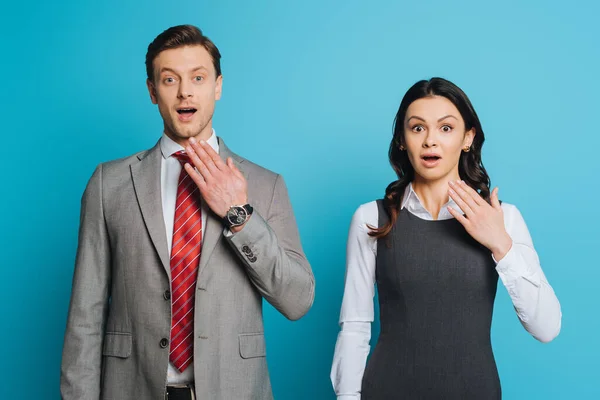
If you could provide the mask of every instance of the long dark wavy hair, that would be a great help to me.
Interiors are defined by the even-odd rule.
[[[407,91],[401,102],[393,124],[393,136],[389,149],[389,161],[399,180],[390,183],[386,189],[383,204],[389,218],[389,222],[378,228],[370,227],[369,236],[380,238],[387,236],[396,222],[400,209],[404,192],[407,187],[414,179],[414,169],[410,162],[406,151],[401,150],[400,146],[405,146],[405,139],[404,122],[407,110],[414,101],[425,97],[441,96],[451,101],[460,113],[465,123],[466,132],[474,128],[475,136],[469,152],[462,152],[459,161],[459,177],[477,191],[486,201],[490,202],[490,179],[482,163],[481,152],[485,137],[480,121],[467,95],[457,86],[451,82],[442,78],[435,77],[428,80],[423,80],[416,83]]]

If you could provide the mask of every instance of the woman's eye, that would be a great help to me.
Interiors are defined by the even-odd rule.
[[[443,132],[447,133],[452,131],[452,127],[448,125],[443,125],[445,126],[441,126],[443,127],[441,128]]]
[[[417,125],[412,128],[413,133],[414,132],[415,132],[419,133],[424,131],[424,127],[421,125]]]

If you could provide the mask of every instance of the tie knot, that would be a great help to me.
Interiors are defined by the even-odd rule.
[[[190,163],[191,165],[191,161],[190,158],[185,151],[179,151],[173,154],[173,156],[183,165],[186,163]]]

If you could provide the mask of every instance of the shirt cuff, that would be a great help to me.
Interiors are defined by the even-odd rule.
[[[496,261],[492,254],[492,257],[497,264],[496,269],[497,273],[506,279],[513,280],[517,278],[522,278],[528,281],[536,287],[540,287],[540,281],[539,276],[531,276],[527,265],[522,256],[519,255],[518,245],[514,241],[511,248],[507,253],[500,261]]]
[[[251,215],[250,217],[240,231],[236,232],[233,232],[230,228],[226,227],[224,227],[223,231],[223,235],[227,238],[231,238],[237,235],[246,230],[246,229],[254,217],[257,213],[255,210]]]
[[[495,263],[498,264],[507,258],[508,255],[513,251],[515,243],[513,241],[511,244],[511,248],[509,250],[505,255],[500,261],[496,260],[496,259],[492,253],[492,258]]]
[[[510,249],[500,261],[496,260],[492,253],[492,258],[496,264],[496,268],[498,272],[505,272],[511,268],[511,266],[515,264],[515,260],[516,256],[515,252],[515,243],[513,242]]]
[[[238,245],[254,242],[264,234],[267,223],[255,209],[251,216],[240,231],[234,233],[230,229],[226,228],[224,230],[224,235],[235,244],[240,244]]]
[[[337,400],[360,400],[360,394],[356,394],[358,395],[341,395],[337,396]]]

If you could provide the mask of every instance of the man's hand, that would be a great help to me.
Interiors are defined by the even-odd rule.
[[[223,219],[232,205],[243,205],[247,203],[247,182],[230,157],[224,162],[209,144],[204,141],[198,143],[194,138],[190,138],[187,146],[186,151],[194,166],[186,163],[184,167],[186,171],[198,187],[205,202],[212,211],[217,215]]]

